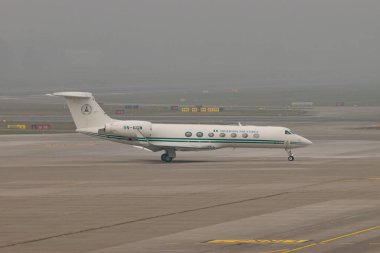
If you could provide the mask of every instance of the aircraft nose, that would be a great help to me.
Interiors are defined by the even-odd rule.
[[[303,137],[301,137],[302,141],[303,142],[305,146],[312,145],[313,143],[309,140]]]

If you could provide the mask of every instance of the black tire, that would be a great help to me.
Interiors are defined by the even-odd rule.
[[[166,155],[165,153],[161,155],[161,161],[166,161],[167,153]]]
[[[289,156],[288,159],[290,161],[294,161],[295,157],[294,159],[294,156]]]
[[[167,155],[166,154],[164,162],[165,161],[167,163],[168,163],[172,162],[173,158]]]

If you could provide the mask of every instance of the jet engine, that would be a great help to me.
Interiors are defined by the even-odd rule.
[[[131,120],[129,121],[117,121],[108,123],[105,125],[104,132],[107,134],[113,134],[127,137],[131,138],[140,137],[150,137],[152,132],[152,123],[147,121],[137,121]],[[102,128],[98,131],[103,130]]]

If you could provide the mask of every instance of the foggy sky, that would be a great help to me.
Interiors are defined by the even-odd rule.
[[[0,0],[0,92],[16,90],[54,90],[83,89],[88,90],[99,88],[116,89],[134,87],[206,87],[272,85],[325,85],[334,84],[349,85],[380,84],[380,0],[224,0],[150,0],[122,1],[108,0]]]

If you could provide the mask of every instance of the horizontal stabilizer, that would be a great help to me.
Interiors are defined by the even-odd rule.
[[[74,98],[91,98],[93,97],[92,93],[86,92],[55,92],[57,93],[49,94],[47,95],[63,97]]]
[[[98,133],[98,129],[104,128],[105,124],[110,122],[113,120],[107,116],[104,111],[100,106],[95,100],[91,92],[57,92],[52,94],[47,94],[50,96],[64,97],[68,106],[78,131],[84,131],[84,129],[92,128],[90,132]]]

